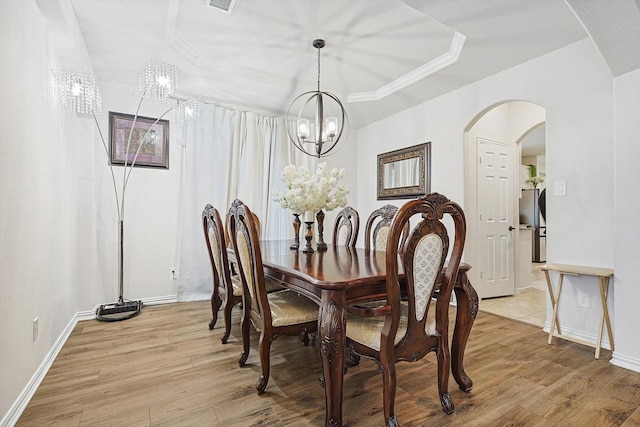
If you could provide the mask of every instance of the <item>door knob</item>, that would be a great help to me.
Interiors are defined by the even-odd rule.
[[[515,227],[511,226],[509,226],[508,230],[511,231],[515,229]]]

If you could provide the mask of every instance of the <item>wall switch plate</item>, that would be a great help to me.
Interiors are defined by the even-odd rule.
[[[585,292],[580,291],[579,290],[577,294],[578,302],[578,307],[586,308],[590,308],[590,294]]]
[[[560,181],[555,181],[554,184],[554,195],[557,196],[566,196],[566,181],[562,180]]]
[[[32,339],[34,342],[38,338],[39,326],[39,318],[37,317],[33,319],[32,326]]]

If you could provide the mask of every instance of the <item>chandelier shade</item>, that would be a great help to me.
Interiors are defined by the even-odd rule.
[[[346,136],[348,129],[348,118],[345,108],[337,96],[329,92],[320,90],[320,49],[325,46],[324,40],[315,39],[312,46],[318,49],[317,64],[317,90],[303,93],[294,99],[287,110],[287,120],[294,125],[287,127],[289,138],[297,149],[308,155],[320,158],[329,154],[336,146],[343,136]]]
[[[187,100],[179,100],[174,110],[174,115],[175,119],[178,124],[183,125],[186,121],[191,120],[197,120],[199,116],[200,110],[200,103],[194,99]]]
[[[173,94],[178,84],[178,68],[175,66],[151,59],[139,77],[138,84],[139,95],[144,98],[159,100],[166,100]]]
[[[90,74],[81,73],[64,70],[51,70],[51,77],[52,81],[51,88],[53,102],[58,106],[65,106],[75,112],[85,114],[100,113],[102,108],[102,94],[95,77]]]

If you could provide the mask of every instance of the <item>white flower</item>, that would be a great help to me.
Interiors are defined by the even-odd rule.
[[[295,213],[301,214],[306,211],[312,211],[316,212],[322,209],[330,211],[338,207],[343,207],[347,205],[347,196],[349,192],[347,188],[338,184],[344,175],[344,169],[333,169],[328,171],[325,162],[319,164],[314,175],[305,167],[298,167],[291,165],[285,167],[281,175],[281,179],[285,184],[285,192],[274,190],[273,200],[280,204],[283,208],[291,210]]]

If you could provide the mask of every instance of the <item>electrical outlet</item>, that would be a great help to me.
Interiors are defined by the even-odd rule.
[[[32,326],[32,337],[33,341],[36,341],[37,337],[38,339],[39,318],[37,317],[33,319]]]
[[[580,291],[579,290],[577,294],[578,302],[578,307],[586,308],[590,308],[590,294],[585,292]]]

